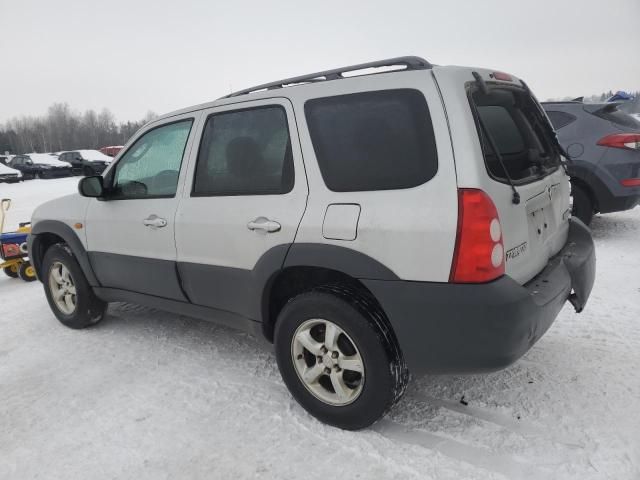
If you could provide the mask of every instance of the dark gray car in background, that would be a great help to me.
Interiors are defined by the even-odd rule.
[[[619,109],[619,103],[584,103],[580,101],[567,101],[563,102],[546,102],[542,104],[556,131],[561,144],[569,155],[568,172],[571,177],[573,197],[573,214],[589,225],[595,212],[606,213],[631,209],[640,202],[640,121]]]

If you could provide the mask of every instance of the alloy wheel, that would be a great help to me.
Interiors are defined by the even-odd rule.
[[[326,319],[311,319],[302,323],[297,329],[292,338],[291,349],[292,360],[296,371],[300,380],[310,393],[323,402],[335,406],[343,406],[354,402],[362,392],[365,378],[364,363],[356,345],[346,332],[336,324]]]
[[[54,262],[51,267],[49,273],[49,287],[54,302],[57,308],[65,315],[72,315],[76,308],[77,299],[76,296],[76,288],[72,277],[67,267],[62,262]]]

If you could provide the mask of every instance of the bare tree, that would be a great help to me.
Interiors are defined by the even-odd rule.
[[[67,103],[54,103],[49,107],[46,115],[39,117],[29,117],[25,116],[13,118],[0,127],[0,153],[7,151],[14,153],[45,152],[79,149],[98,149],[104,146],[123,144],[141,127],[157,116],[152,112],[148,112],[142,120],[134,122],[124,122],[117,125],[113,115],[106,107],[98,113],[90,109],[81,114],[72,110]]]

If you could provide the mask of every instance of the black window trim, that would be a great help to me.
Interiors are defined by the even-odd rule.
[[[136,144],[141,138],[156,129],[183,122],[190,121],[189,131],[187,136],[181,158],[179,170],[178,185],[180,176],[184,162],[186,149],[193,131],[193,126],[197,117],[193,116],[182,118],[165,123],[162,123],[146,130],[135,138],[131,144],[111,167],[104,179],[105,190],[106,194],[104,197],[100,197],[99,200],[114,201],[127,200],[146,200],[153,199],[176,198],[178,187],[174,194],[145,196],[141,197],[111,197],[112,184],[118,165],[126,155]]]
[[[316,159],[316,163],[320,171],[323,182],[325,186],[329,191],[337,193],[353,193],[408,190],[422,187],[435,178],[439,171],[440,167],[440,158],[438,148],[438,141],[433,124],[433,118],[431,114],[431,109],[425,95],[420,89],[413,87],[403,87],[399,88],[385,88],[370,90],[361,90],[345,93],[340,93],[333,95],[325,95],[306,99],[303,105],[306,127],[309,138],[313,148]],[[428,115],[435,148],[435,168],[432,174],[421,183],[408,187],[402,187],[382,188],[359,190],[333,190],[328,184],[319,162],[318,156],[309,125],[307,114],[307,102],[325,99],[329,99],[341,96],[349,96],[363,94],[371,94],[389,92],[396,92],[398,91],[413,91],[418,93],[424,100]]]
[[[262,105],[248,105],[243,107],[226,109],[212,112],[206,116],[203,122],[197,149],[193,174],[191,180],[190,198],[231,197],[285,195],[290,193],[294,190],[296,182],[296,173],[293,149],[292,135],[291,131],[289,118],[285,106],[279,103],[270,103]],[[272,191],[258,192],[254,191],[250,193],[242,192],[227,192],[223,193],[199,192],[195,191],[199,165],[199,158],[206,129],[210,119],[216,116],[232,113],[265,109],[276,107],[281,109],[284,114],[289,139],[288,141],[291,152],[292,182],[290,188],[286,191],[282,191],[276,192]],[[213,108],[227,107],[235,104],[223,105]]]

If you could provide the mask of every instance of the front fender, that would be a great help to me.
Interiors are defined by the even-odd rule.
[[[34,268],[39,279],[42,281],[41,273],[42,261],[47,248],[53,243],[57,243],[56,237],[63,240],[69,247],[76,258],[88,282],[92,286],[100,286],[92,267],[86,250],[76,233],[65,222],[54,220],[41,220],[34,225],[28,239],[28,247],[30,260]]]

